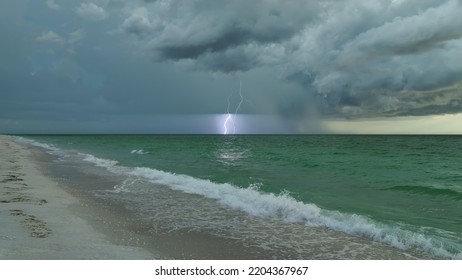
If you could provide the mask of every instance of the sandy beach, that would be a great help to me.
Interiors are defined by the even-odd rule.
[[[51,158],[39,149],[17,142],[13,136],[0,135],[0,225],[0,259],[15,260],[54,260],[67,259],[74,260],[173,259],[265,259],[271,257],[256,247],[250,253],[239,243],[234,240],[219,238],[204,232],[200,233],[187,231],[167,232],[153,232],[148,225],[141,221],[123,206],[99,201],[93,196],[88,194],[90,189],[111,188],[117,183],[85,174],[75,168],[53,163]]]
[[[131,169],[118,164],[116,172],[111,172],[103,166],[109,162],[86,154],[73,153],[80,160],[74,160],[73,154],[46,152],[41,148],[29,145],[27,141],[11,136],[0,136],[0,255],[0,259],[69,259],[73,260],[124,259],[213,259],[217,260],[232,259],[416,259],[432,257],[413,250],[407,252],[358,236],[354,236],[320,227],[308,227],[301,223],[288,223],[281,220],[250,215],[219,204],[214,200],[192,193],[187,193],[131,175]],[[123,189],[135,183],[137,187],[128,191]]]
[[[0,259],[100,259],[156,259],[158,256],[138,246],[113,242],[108,233],[114,230],[108,222],[101,222],[97,231],[93,225],[97,223],[96,219],[104,220],[96,215],[92,216],[87,213],[85,202],[74,196],[63,188],[59,184],[43,174],[32,156],[33,151],[15,142],[13,138],[8,136],[0,136]]]

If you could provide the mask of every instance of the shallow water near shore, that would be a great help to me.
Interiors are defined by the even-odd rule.
[[[50,176],[44,175],[44,169],[50,165],[50,157],[38,149],[30,149],[13,141],[12,137],[0,136],[0,224],[0,259],[7,260],[97,259],[158,259],[160,255],[153,251],[149,252],[136,244],[128,244],[128,242],[113,243],[109,242],[106,236],[89,225],[89,221],[119,222],[121,217],[110,220],[108,215],[100,216],[101,211],[88,213],[84,203],[64,189],[64,185],[59,183]],[[106,226],[112,230],[118,227]]]
[[[460,227],[462,223],[460,200],[460,157],[456,148],[462,141],[461,137],[439,136],[206,136],[191,135],[125,136],[29,136],[21,141],[40,146],[54,156],[55,175],[66,173],[81,176],[101,178],[109,184],[80,184],[83,191],[102,203],[120,205],[136,217],[146,236],[157,236],[166,250],[177,242],[175,258],[201,258],[201,254],[220,259],[231,255],[235,258],[296,259],[393,259],[420,258],[461,258],[462,245]],[[181,249],[189,247],[189,253],[181,254]],[[231,251],[232,246],[238,246],[239,250]],[[216,244],[206,249],[205,244]],[[214,241],[200,243],[201,239]]]

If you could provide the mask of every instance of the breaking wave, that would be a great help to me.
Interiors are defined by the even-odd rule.
[[[462,253],[459,247],[418,232],[404,229],[399,225],[385,224],[364,216],[323,209],[314,204],[298,201],[285,191],[278,194],[261,192],[257,184],[244,188],[227,183],[218,183],[185,175],[172,173],[145,167],[132,167],[120,166],[117,161],[99,158],[90,154],[79,153],[81,159],[106,169],[111,172],[147,180],[153,183],[164,185],[176,190],[186,193],[199,195],[216,201],[221,204],[236,210],[242,211],[250,215],[264,217],[280,219],[286,222],[302,223],[308,226],[317,227],[324,227],[356,236],[362,236],[404,250],[415,248],[439,257],[454,259],[462,259]],[[420,187],[408,186],[396,186],[391,189],[398,191],[424,193],[432,193],[436,191]],[[20,141],[44,148],[51,152],[60,150],[53,146],[20,137]],[[458,199],[460,193],[444,190],[437,190],[443,195],[454,196]],[[117,191],[124,192],[137,192],[136,184],[134,184]]]
[[[257,187],[242,188],[226,183],[221,184],[185,175],[171,173],[149,168],[136,167],[129,172],[130,175],[147,179],[154,183],[166,185],[174,189],[187,193],[200,195],[215,200],[221,204],[247,213],[251,215],[282,219],[287,222],[296,222],[315,227],[325,227],[352,235],[368,237],[375,241],[390,245],[397,248],[405,250],[416,247],[427,252],[441,257],[458,259],[462,258],[462,253],[445,248],[444,243],[428,237],[422,234],[379,223],[363,216],[322,209],[314,204],[298,201],[285,192],[278,194],[261,192]]]

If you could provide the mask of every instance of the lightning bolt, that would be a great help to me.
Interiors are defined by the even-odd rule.
[[[228,96],[227,101],[227,116],[225,120],[223,125],[224,129],[224,134],[228,134],[228,123],[230,123],[231,121],[233,128],[233,134],[235,134],[236,130],[236,124],[234,119],[233,118],[234,115],[238,115],[237,114],[244,100],[242,93],[242,81],[240,80],[239,92],[240,100],[233,114],[230,113],[230,99],[232,95],[232,94]]]
[[[224,134],[228,134],[228,130],[227,126],[229,121],[231,120],[232,122],[232,117],[230,113],[229,114],[230,103],[230,99],[231,95],[229,95],[227,99],[227,116],[225,120],[223,125],[224,127]]]
[[[244,99],[242,93],[242,82],[240,79],[240,84],[239,91],[240,101],[237,107],[236,106],[235,114],[233,115],[237,115],[238,112]],[[233,134],[235,134],[236,129],[235,122],[233,119]]]

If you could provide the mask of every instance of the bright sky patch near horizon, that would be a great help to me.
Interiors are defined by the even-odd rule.
[[[372,0],[318,1],[304,0],[282,1],[258,0],[253,1],[177,0],[74,0],[17,0],[0,2],[0,32],[2,39],[0,46],[0,133],[222,133],[228,98],[232,109],[238,106],[240,82],[244,99],[235,118],[235,133],[364,133],[397,134],[461,134],[462,115],[462,0]]]

